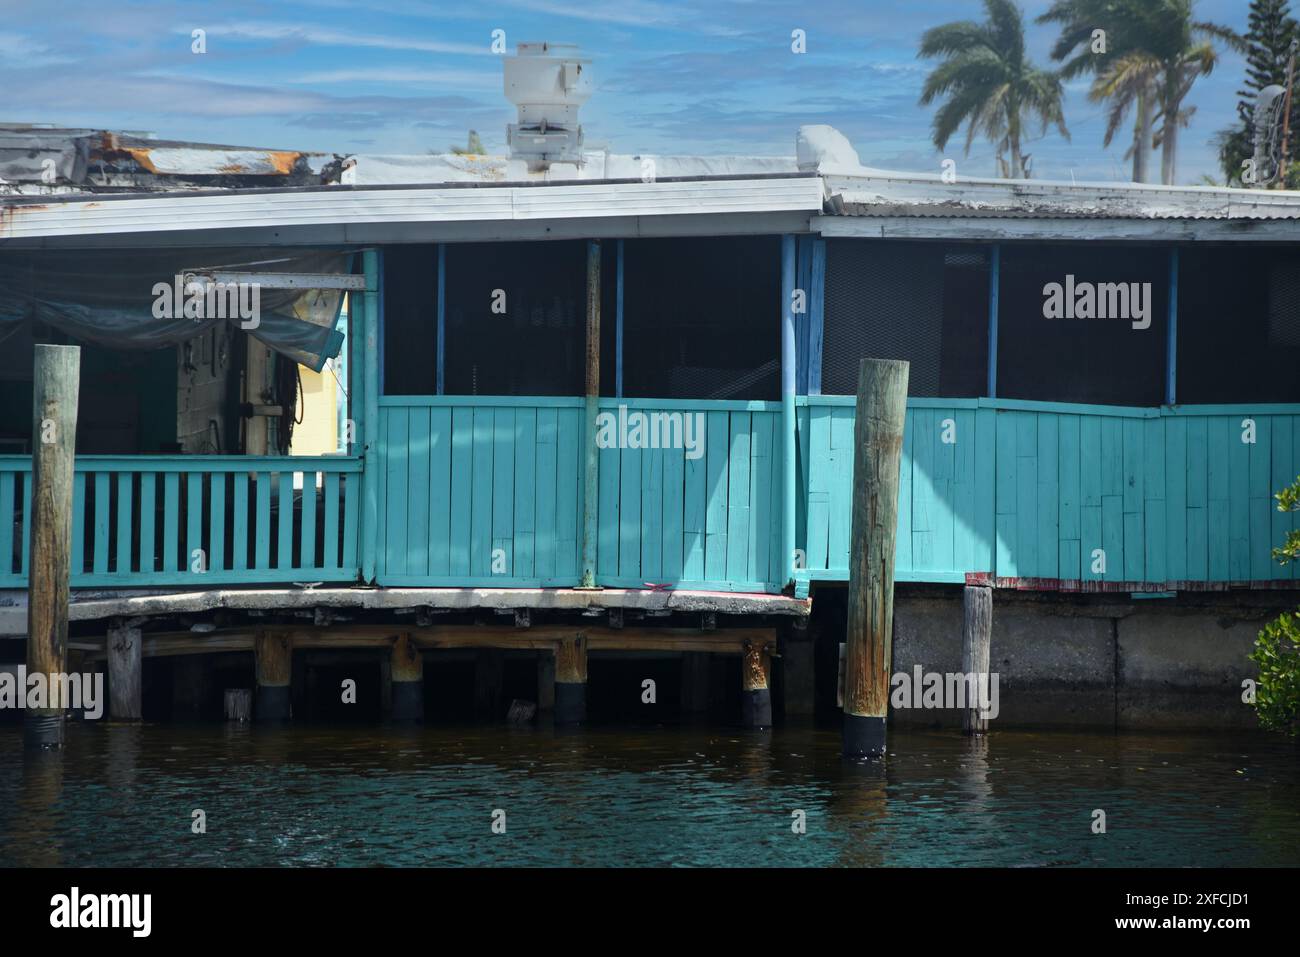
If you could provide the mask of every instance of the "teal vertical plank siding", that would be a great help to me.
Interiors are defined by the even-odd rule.
[[[914,429],[911,445],[913,470],[911,497],[912,566],[916,571],[934,569],[934,528],[931,514],[936,504],[936,492],[934,486],[935,415],[933,409],[917,409],[911,418]],[[833,510],[833,514],[842,514]]]
[[[444,577],[450,575],[451,535],[451,487],[452,410],[445,408],[429,409],[430,443],[429,448],[430,464],[427,490],[423,493],[427,518],[428,538],[427,569],[430,577]],[[420,496],[421,490],[416,488],[413,493]]]
[[[813,569],[825,569],[833,567],[829,559],[829,535],[831,523],[830,497],[832,481],[831,426],[833,409],[829,407],[811,407],[809,411],[808,438],[809,469],[807,503],[807,515],[806,566]]]
[[[124,472],[117,475],[116,502],[116,534],[115,569],[120,575],[132,572],[132,540],[134,527],[132,517],[133,474]]]
[[[305,569],[316,569],[317,565],[316,558],[316,537],[317,523],[316,519],[317,481],[317,472],[307,471],[302,474],[302,494],[300,508],[300,525],[299,560],[298,567]]]
[[[850,553],[850,523],[841,517],[852,513],[852,472],[854,464],[853,436],[854,432],[854,414],[851,408],[835,408],[830,423],[831,460],[830,467],[830,526],[827,545],[829,558],[838,567],[847,567]]]
[[[1246,581],[1250,575],[1250,559],[1249,540],[1250,536],[1249,487],[1250,462],[1252,445],[1243,441],[1244,431],[1239,424],[1233,435],[1230,428],[1228,466],[1229,581]]]
[[[474,409],[456,406],[452,411],[450,501],[449,524],[450,529],[449,550],[450,576],[468,578],[471,574],[474,443]]]
[[[949,415],[954,425],[952,497],[952,547],[950,562],[952,568],[973,570],[977,569],[976,546],[976,485],[977,437],[976,414],[974,410],[953,410]]]
[[[729,459],[729,415],[725,412],[708,412],[706,418],[706,450],[707,465],[705,533],[705,579],[719,581],[726,580],[727,534],[727,470]]]
[[[428,490],[430,486],[430,449],[433,439],[429,408],[413,408],[408,410],[391,410],[392,417],[400,418],[405,414],[407,450],[406,459],[405,495],[406,504],[404,509],[399,505],[387,509],[389,518],[393,513],[402,514],[406,528],[404,566],[408,575],[428,575],[430,555],[434,542],[428,536],[430,505]],[[382,415],[390,410],[381,410]]]
[[[0,471],[0,580],[13,575],[18,571],[13,560],[14,550],[14,520],[15,487],[17,483],[18,473],[10,471]],[[74,521],[74,533],[71,547],[72,555],[72,569],[74,574],[80,571],[82,551],[80,537],[75,532],[81,526]],[[79,487],[84,501],[84,476],[77,475],[74,489],[74,514],[82,511],[85,507],[78,508],[76,504],[75,489]]]
[[[344,477],[344,519],[342,568],[354,578],[360,574],[358,555],[360,543],[359,514],[360,513],[362,476],[355,472]]]
[[[955,537],[956,448],[961,436],[957,429],[955,409],[935,409],[930,440],[933,444],[933,479],[934,505],[930,515],[933,530],[932,545],[932,567],[946,569],[955,567]],[[848,454],[852,453],[850,440]],[[848,423],[851,431],[852,420]]]
[[[750,511],[749,537],[746,548],[748,561],[745,581],[756,583],[769,581],[768,569],[769,561],[768,547],[771,524],[771,470],[772,420],[766,413],[756,412],[750,416],[751,427],[751,466],[749,471],[750,485],[749,491]],[[667,488],[667,479],[665,475],[665,495]]]
[[[256,542],[254,551],[255,557],[253,567],[259,570],[267,570],[271,567],[270,553],[272,535],[271,512],[271,491],[272,473],[267,471],[257,473],[256,478],[255,528],[253,532]],[[168,548],[174,556],[175,550],[174,538]],[[168,516],[173,510],[168,506]]]
[[[111,474],[104,472],[100,472],[95,475],[94,490],[93,563],[93,573],[104,574],[108,573],[109,551],[110,506],[110,486]]]
[[[472,577],[484,579],[491,575],[492,500],[493,492],[492,469],[494,418],[495,409],[481,407],[473,409],[473,441],[471,529],[470,542],[470,573]]]
[[[1233,454],[1235,438],[1232,421],[1222,417],[1215,417],[1209,421],[1207,490],[1208,500],[1208,525],[1207,540],[1209,556],[1209,577],[1213,580],[1229,580],[1231,575],[1229,565],[1230,541],[1230,459]],[[1244,448],[1238,443],[1236,448]]]
[[[537,409],[521,408],[516,413],[516,443],[513,506],[513,575],[523,579],[532,579],[535,574],[535,548],[538,493],[537,482]]]
[[[212,473],[209,478],[209,559],[207,565],[209,572],[219,574],[225,571],[226,564],[225,547],[226,521],[226,490],[228,476],[224,473]]]
[[[248,476],[245,472],[234,475],[233,484],[233,527],[232,544],[233,548],[232,567],[237,573],[247,569],[249,557],[249,537],[250,526],[248,520]]]
[[[1165,579],[1169,581],[1184,581],[1188,579],[1188,560],[1190,548],[1188,534],[1187,509],[1189,470],[1188,420],[1183,418],[1167,418],[1163,423],[1165,478],[1164,504],[1165,508]]]
[[[1060,541],[1059,488],[1059,441],[1060,415],[1045,414],[1037,417],[1036,486],[1036,519],[1037,537],[1036,546],[1037,560],[1034,577],[1054,579],[1059,578]]]
[[[324,479],[322,537],[322,569],[334,569],[339,563],[339,527],[340,487],[339,475],[329,472]]]
[[[1208,494],[1209,440],[1208,418],[1194,417],[1187,420],[1186,497],[1187,506],[1186,517],[1187,565],[1185,579],[1190,580],[1209,580],[1209,498]]]
[[[581,510],[580,505],[582,460],[584,455],[583,430],[585,426],[585,416],[583,410],[576,408],[559,409],[559,436],[557,457],[556,576],[563,582],[576,582],[579,572],[579,556],[581,532]]]
[[[1291,418],[1279,416],[1273,419],[1272,434],[1272,458],[1268,485],[1273,494],[1295,481],[1294,461],[1294,432]],[[1267,501],[1269,509],[1269,526],[1267,530],[1271,545],[1275,547],[1282,545],[1291,527],[1292,514],[1278,511],[1276,500],[1270,495]],[[1291,578],[1291,565],[1283,565],[1270,560],[1270,579],[1281,580]]]
[[[683,558],[682,575],[685,580],[703,580],[705,576],[706,517],[708,497],[707,487],[708,467],[706,442],[704,455],[684,460],[683,519]]]
[[[1274,419],[1270,416],[1254,416],[1257,428],[1256,441],[1248,446],[1248,542],[1249,554],[1248,577],[1252,580],[1267,580],[1272,578],[1274,564],[1269,550],[1253,545],[1270,540],[1271,535],[1273,503],[1271,487]]]
[[[685,448],[671,448],[661,451],[662,462],[661,578],[668,582],[681,581],[684,576]],[[764,549],[763,561],[768,557]]]
[[[663,544],[662,535],[663,501],[663,449],[644,449],[641,454],[641,472],[642,520],[639,532],[641,540],[641,573],[647,581],[659,583],[664,581],[662,555]]]
[[[537,490],[534,570],[537,577],[544,579],[554,578],[556,571],[557,514],[558,414],[556,409],[537,409],[536,420],[536,486]]]
[[[625,448],[619,450],[620,466],[619,519],[619,566],[618,577],[626,579],[636,579],[641,577],[640,560],[640,531],[642,511],[641,488],[641,462],[642,450]]]
[[[164,506],[162,572],[177,572],[178,567],[180,498],[179,493],[179,475],[175,472],[166,472],[164,476]],[[259,537],[264,534],[264,526],[259,524],[258,531]],[[94,565],[98,570],[99,562],[97,557]],[[265,540],[269,546],[269,535]],[[262,485],[259,481],[259,492]]]
[[[1157,417],[1141,420],[1143,432],[1144,473],[1143,478],[1144,508],[1144,552],[1139,572],[1141,581],[1164,582],[1169,578],[1166,567],[1168,525],[1165,505],[1166,483],[1164,422]],[[1126,554],[1130,549],[1126,541]]]
[[[727,485],[728,502],[727,511],[727,555],[725,579],[732,581],[744,581],[748,572],[747,554],[750,519],[750,488],[751,418],[749,413],[734,413],[730,414],[730,438]]]
[[[1082,489],[1080,415],[1060,415],[1058,422],[1057,442],[1058,493],[1057,510],[1058,532],[1057,554],[1059,578],[1079,581],[1082,577]]]
[[[996,472],[995,463],[997,416],[996,410],[989,408],[980,408],[975,413],[976,432],[975,467],[975,502],[976,514],[972,522],[976,537],[974,546],[975,562],[970,571],[993,572],[996,550]]]
[[[388,574],[402,576],[408,574],[407,559],[409,459],[411,452],[407,409],[382,409],[378,425],[384,452],[378,472],[383,489],[383,505],[380,512],[382,521],[378,536],[377,547],[380,565]]]
[[[598,575],[608,578],[616,578],[619,573],[620,549],[620,493],[622,485],[621,464],[621,452],[617,447],[601,448],[598,453],[598,509],[597,564]]]
[[[998,411],[995,444],[996,496],[996,544],[995,566],[998,576],[1013,577],[1020,574],[1019,565],[1017,499],[1018,485],[1017,425],[1014,413]]]
[[[513,535],[514,466],[517,441],[515,409],[497,408],[494,414],[492,477],[491,485],[492,493],[491,544],[490,570],[493,575],[500,575],[502,566],[506,577],[516,577]]]
[[[915,410],[908,409],[905,415],[903,442],[900,458],[900,480],[898,506],[898,525],[895,544],[895,562],[897,572],[910,572],[914,570],[912,520],[912,491],[915,481],[915,472],[913,462],[913,448],[916,431]],[[823,521],[829,523],[830,517],[828,513]]]
[[[294,473],[286,469],[278,473],[278,483],[279,487],[277,497],[278,520],[277,541],[277,569],[285,570],[293,568],[292,556],[294,517]]]
[[[86,519],[85,505],[86,491],[86,474],[79,472],[74,475],[72,536],[70,546],[70,574],[75,577],[85,572],[84,552]],[[0,473],[0,516],[5,527],[0,529],[0,576],[8,572],[12,549],[13,522],[9,520],[13,514],[13,475]],[[4,504],[4,481],[9,480],[9,505]],[[152,564],[141,564],[140,569],[147,572],[154,570]],[[143,500],[143,482],[146,477],[152,481],[152,475],[141,475]],[[149,514],[149,528],[152,529],[152,515]],[[142,509],[141,519],[143,523],[145,516]],[[8,545],[5,538],[7,532]],[[152,555],[152,541],[150,545]]]
[[[182,557],[183,568],[193,572],[196,567],[207,567],[206,557],[203,553],[202,526],[203,502],[203,484],[204,476],[200,473],[189,473],[186,478],[186,538],[185,551]]]

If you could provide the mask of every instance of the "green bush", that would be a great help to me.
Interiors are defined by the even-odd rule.
[[[1257,637],[1250,659],[1258,665],[1259,671],[1254,704],[1260,723],[1266,729],[1284,731],[1294,736],[1300,728],[1300,612],[1287,612],[1267,624]],[[1274,557],[1281,565],[1300,559],[1300,531],[1290,531],[1283,545],[1273,550]],[[1276,494],[1279,511],[1292,512],[1300,510],[1300,476],[1294,484]]]

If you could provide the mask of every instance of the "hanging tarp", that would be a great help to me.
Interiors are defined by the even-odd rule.
[[[275,351],[318,372],[339,352],[344,338],[336,329],[343,293],[337,289],[267,289],[256,282],[255,273],[342,274],[351,272],[351,253],[337,251],[241,248],[220,250],[208,249],[35,251],[0,252],[0,341],[19,323],[45,323],[71,337],[116,349],[155,349],[193,339],[218,323],[228,322],[260,340]],[[192,274],[221,269],[254,275],[250,280],[225,286],[192,281]]]

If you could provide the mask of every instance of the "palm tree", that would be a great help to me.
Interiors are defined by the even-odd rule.
[[[1063,118],[1061,79],[1053,72],[1037,69],[1025,55],[1023,17],[1013,0],[984,0],[987,19],[982,23],[967,21],[950,23],[927,30],[922,37],[918,57],[945,58],[927,77],[920,101],[923,106],[945,97],[933,120],[933,141],[940,151],[964,123],[967,127],[965,151],[968,156],[974,138],[981,133],[995,143],[1000,171],[1012,178],[1027,178],[1027,160],[1022,151],[1026,122],[1039,121],[1042,133],[1053,123],[1064,137],[1069,137]],[[1002,157],[1009,153],[1009,165]]]
[[[1067,80],[1091,72],[1095,77],[1088,97],[1094,102],[1110,102],[1104,145],[1109,146],[1131,108],[1135,113],[1132,144],[1124,156],[1133,162],[1133,181],[1147,182],[1160,62],[1142,47],[1150,4],[1142,0],[1054,0],[1052,6],[1037,19],[1039,23],[1061,23],[1061,32],[1051,52],[1052,59],[1064,62],[1060,75]],[[1104,30],[1104,51],[1099,50],[1095,30]]]
[[[1144,121],[1154,107],[1158,113],[1149,120],[1161,122],[1150,142],[1161,149],[1161,181],[1167,185],[1175,182],[1178,135],[1195,110],[1182,105],[1197,78],[1211,73],[1219,60],[1214,44],[1217,40],[1242,50],[1245,42],[1230,28],[1194,19],[1195,0],[1057,0],[1039,20],[1063,23],[1062,32],[1053,50],[1053,57],[1067,60],[1063,76],[1092,71],[1098,75],[1090,96],[1112,101],[1106,140],[1108,144],[1130,105],[1136,105],[1138,114],[1134,148],[1135,180],[1145,180],[1144,158],[1148,134]],[[1093,29],[1106,30],[1107,53],[1093,54],[1090,43]]]

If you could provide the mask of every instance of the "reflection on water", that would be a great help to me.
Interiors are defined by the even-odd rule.
[[[1300,770],[1295,743],[1262,736],[1108,736],[1002,732],[972,741],[948,732],[896,733],[885,766],[843,764],[834,730],[786,729],[763,735],[712,729],[582,730],[476,728],[264,728],[72,725],[64,755],[24,755],[18,728],[0,729],[0,865],[443,865],[447,864],[760,866],[1095,865],[1124,866],[1256,866],[1300,864]],[[191,834],[192,810],[206,811],[207,834]],[[1107,834],[1091,833],[1092,810],[1106,811]],[[506,811],[506,834],[492,833],[492,811]],[[806,812],[806,834],[791,830],[794,810]]]

